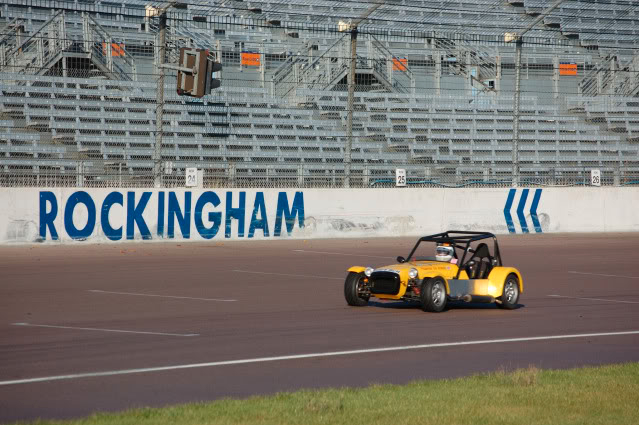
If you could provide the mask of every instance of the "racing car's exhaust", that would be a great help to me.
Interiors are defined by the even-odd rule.
[[[487,296],[475,295],[466,294],[461,297],[462,301],[470,303],[470,302],[483,303],[490,303],[495,302],[495,298],[491,296]]]

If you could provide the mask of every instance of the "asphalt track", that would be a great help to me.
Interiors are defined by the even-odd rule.
[[[461,376],[480,372],[521,367],[564,368],[639,360],[639,234],[532,235],[501,236],[500,243],[504,261],[521,269],[525,288],[518,310],[504,311],[491,305],[458,305],[440,314],[424,313],[417,305],[373,302],[365,308],[347,307],[343,297],[343,281],[349,265],[381,266],[392,263],[397,255],[406,255],[415,239],[370,239],[252,241],[196,243],[150,243],[52,246],[48,245],[0,247],[0,422],[46,418],[75,418],[95,412],[255,395],[309,388],[353,386]]]

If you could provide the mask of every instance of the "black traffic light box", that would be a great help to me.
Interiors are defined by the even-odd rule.
[[[212,73],[220,71],[223,66],[218,62],[214,62],[208,58],[209,51],[205,49],[181,48],[180,53],[179,65],[182,69],[178,71],[177,80],[177,93],[180,95],[186,95],[200,98],[205,95],[210,94],[212,89],[219,88],[221,84],[219,79],[212,79]]]

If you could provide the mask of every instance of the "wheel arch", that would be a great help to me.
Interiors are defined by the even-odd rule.
[[[446,295],[450,295],[450,289],[449,285],[448,280],[447,278],[441,275],[433,275],[431,276],[425,276],[421,279],[422,283],[423,283],[429,279],[440,278],[444,281],[445,288],[446,292]]]
[[[524,290],[523,279],[520,273],[516,268],[512,267],[496,267],[489,273],[488,279],[494,284],[498,284],[503,292],[503,286],[508,275],[510,274],[514,274],[517,276],[519,283],[519,290],[522,294]]]
[[[352,267],[351,267],[346,271],[351,272],[358,273],[362,273],[365,271],[366,267],[360,266],[354,266]]]

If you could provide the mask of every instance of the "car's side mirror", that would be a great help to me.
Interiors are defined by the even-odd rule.
[[[498,262],[497,259],[493,258],[491,262],[493,266],[497,266]]]
[[[403,263],[407,260],[404,257],[400,256],[399,255],[396,259],[398,263]]]
[[[468,261],[467,266],[471,267],[475,266],[476,262],[472,260],[470,261]]]

